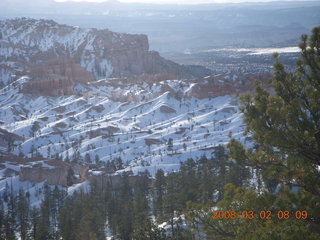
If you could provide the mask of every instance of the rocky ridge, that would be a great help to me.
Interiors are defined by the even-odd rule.
[[[36,64],[50,61],[57,58],[66,58],[71,59],[74,63],[79,64],[93,75],[94,79],[98,79],[112,76],[119,77],[146,74],[171,74],[177,77],[192,77],[188,69],[178,64],[163,58],[157,52],[149,50],[148,36],[140,34],[129,34],[117,33],[107,30],[87,29],[59,24],[51,20],[39,20],[24,18],[14,19],[0,21],[1,36],[0,41],[0,78],[3,86],[18,77],[29,73],[30,69]]]
[[[92,80],[92,74],[79,65],[74,63],[71,59],[65,58],[61,58],[55,59],[46,62],[33,65],[30,69],[30,76],[32,80],[27,82],[23,85],[22,92],[32,94],[38,94],[58,96],[65,95],[70,95],[74,93],[73,89],[77,83],[81,83],[86,84]]]

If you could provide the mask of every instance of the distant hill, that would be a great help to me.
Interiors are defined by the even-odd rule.
[[[1,18],[24,17],[53,19],[57,22],[80,27],[103,29],[107,28],[113,31],[138,34],[142,33],[148,35],[150,42],[150,48],[161,53],[174,51],[183,52],[188,48],[193,51],[207,49],[211,47],[272,47],[295,46],[301,34],[309,33],[312,28],[320,23],[320,1],[292,1],[257,3],[221,4],[187,5],[173,5],[133,4],[112,2],[98,3],[72,2],[58,3],[51,1],[30,0],[26,1],[18,0],[1,0],[0,5],[0,14]]]
[[[94,79],[98,79],[108,77],[122,77],[145,74],[149,75],[160,74],[170,74],[175,76],[174,78],[192,77],[193,75],[189,69],[185,67],[161,57],[157,52],[149,50],[148,36],[140,34],[128,34],[116,33],[105,29],[101,30],[92,28],[87,29],[59,24],[51,20],[38,20],[26,18],[13,19],[0,21],[1,38],[0,41],[0,77],[2,84],[6,84],[12,80],[12,75],[23,76],[21,75],[29,74],[31,69],[36,69],[38,64],[52,61],[53,59],[64,58],[72,60],[75,64],[79,64],[83,68],[92,73]],[[62,64],[56,64],[56,70],[53,69],[46,73],[64,75],[59,68]],[[87,76],[87,80],[82,80],[87,82],[91,78]]]

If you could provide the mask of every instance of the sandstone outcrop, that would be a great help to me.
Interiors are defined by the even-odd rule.
[[[32,167],[21,167],[19,176],[21,181],[41,182],[45,181],[49,184],[53,185],[68,186],[72,184],[81,182],[87,179],[88,173],[89,168],[74,163],[70,163],[56,160],[50,160],[48,161],[44,162],[50,166],[50,167],[43,166],[41,163],[37,164]]]
[[[176,110],[168,106],[164,105],[163,104],[160,108],[160,112],[163,113],[168,114],[172,113],[176,113]]]
[[[38,64],[31,65],[30,70],[30,74],[31,80],[25,83],[21,92],[35,94],[39,93],[47,95],[51,95],[55,96],[72,94],[74,93],[73,89],[77,83],[82,83],[86,84],[92,80],[92,74],[86,70],[78,64],[76,64],[70,59],[64,58],[59,59],[55,59]]]
[[[145,143],[147,146],[156,145],[157,145],[161,143],[161,140],[160,139],[150,138],[145,138],[144,141],[145,139]]]

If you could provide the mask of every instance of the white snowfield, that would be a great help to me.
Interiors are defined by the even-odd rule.
[[[240,52],[244,52],[248,55],[271,55],[274,53],[297,53],[301,51],[302,50],[298,47],[292,46],[293,47],[289,47],[269,48],[217,48],[205,50],[202,52],[214,52],[221,51]]]
[[[91,163],[95,162],[96,154],[103,163],[120,157],[126,168],[118,172],[131,170],[136,174],[147,169],[153,177],[158,168],[163,168],[166,172],[175,171],[179,168],[180,163],[190,158],[196,159],[205,154],[209,159],[214,151],[215,146],[228,144],[231,136],[243,142],[247,142],[242,134],[244,127],[242,116],[238,109],[238,99],[234,96],[226,96],[207,99],[198,99],[194,97],[185,97],[190,88],[190,83],[174,80],[165,81],[151,85],[145,84],[132,84],[126,87],[118,88],[109,86],[81,85],[76,85],[77,95],[54,97],[30,95],[19,93],[22,83],[29,80],[24,77],[0,90],[0,118],[2,122],[0,127],[25,138],[14,149],[15,154],[21,153],[31,156],[32,149],[47,158],[54,158],[57,153],[64,159],[68,158],[72,160],[77,153],[85,163],[86,154],[89,154]],[[178,99],[168,92],[160,94],[159,90],[164,83],[179,91],[182,97]],[[132,97],[134,101],[121,102],[114,100],[115,96]],[[168,146],[168,140],[172,138],[172,147]]]

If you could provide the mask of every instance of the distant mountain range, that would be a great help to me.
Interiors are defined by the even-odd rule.
[[[88,28],[95,27],[101,29],[107,28],[117,32],[141,34],[147,34],[150,40],[150,48],[160,52],[183,52],[188,49],[194,51],[218,47],[277,47],[296,46],[301,34],[309,33],[311,29],[320,23],[320,1],[292,1],[256,3],[222,4],[186,5],[171,5],[133,4],[114,2],[98,3],[72,2],[58,3],[51,0],[46,1],[34,0],[27,1],[17,0],[1,0],[0,5],[0,18],[25,17],[52,19],[60,23]]]

